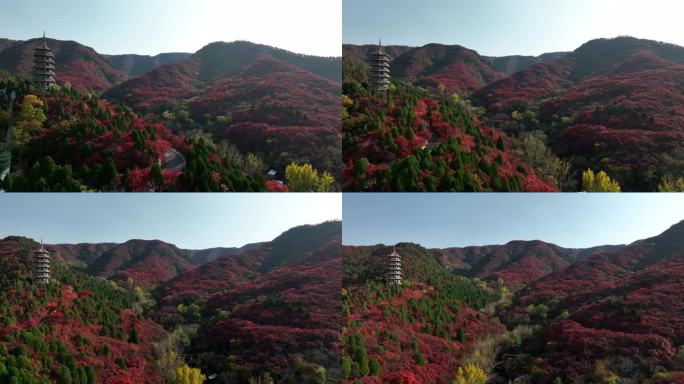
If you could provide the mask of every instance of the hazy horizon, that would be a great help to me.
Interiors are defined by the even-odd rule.
[[[358,245],[395,244],[401,242],[413,242],[429,248],[442,248],[493,245],[500,245],[517,240],[529,241],[539,240],[567,248],[587,248],[596,246],[626,244],[658,235],[684,219],[684,194],[647,193],[643,194],[591,194],[483,193],[479,194],[457,193],[453,194],[427,193],[396,193],[379,196],[375,194],[344,194],[343,199],[343,245]]]
[[[539,0],[513,0],[505,2],[498,0],[431,0],[423,4],[407,0],[345,0],[343,10],[343,44],[376,44],[381,37],[384,45],[401,45],[417,47],[432,43],[451,45],[457,44],[472,49],[485,56],[531,55],[536,56],[546,53],[572,51],[589,41],[600,38],[612,38],[625,35],[684,46],[684,36],[681,32],[680,19],[684,11],[684,3],[665,0],[655,0],[647,3],[637,0],[561,0],[550,2]]]
[[[134,239],[161,240],[185,249],[202,249],[218,247],[237,247],[251,243],[269,241],[289,229],[297,226],[341,219],[341,196],[332,193],[302,194],[295,193],[283,194],[238,193],[216,194],[192,193],[157,194],[132,194],[122,193],[88,194],[31,193],[25,194],[4,194],[0,202],[0,239],[12,235],[28,237],[38,241],[42,238],[46,244],[107,243],[121,243]]]
[[[5,0],[0,7],[0,37],[15,40],[26,40],[41,37],[44,30],[48,37],[60,40],[72,40],[93,48],[99,53],[110,55],[128,54],[151,55],[179,52],[194,53],[211,42],[244,40],[288,50],[297,53],[320,56],[341,56],[341,0],[293,0],[286,2],[275,0],[253,0],[249,2],[228,2],[221,0],[199,0],[191,2],[180,0],[104,0],[96,2],[81,0],[65,0],[57,2],[46,0]],[[313,12],[317,17],[309,17]]]

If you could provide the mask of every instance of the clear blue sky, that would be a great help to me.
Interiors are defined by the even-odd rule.
[[[187,249],[239,246],[249,243],[271,240],[291,227],[304,224],[313,224],[341,218],[341,194],[269,194],[249,193],[205,194],[199,193],[177,194],[0,194],[0,239],[10,235],[20,235],[38,240],[42,237],[46,243],[113,242],[123,242],[132,239],[159,239]]]
[[[376,43],[380,36],[387,45],[421,46],[430,43],[459,44],[475,50],[484,55],[499,56],[516,54],[537,55],[547,52],[573,50],[591,39],[626,35],[669,42],[684,46],[684,29],[681,25],[684,15],[684,1],[675,0],[441,0],[343,0],[343,39],[344,43],[361,44]]]
[[[566,247],[585,247],[608,244],[625,244],[659,234],[674,224],[684,219],[684,194],[651,193],[647,194],[559,194],[493,194],[487,193],[465,194],[452,193],[434,194],[343,194],[343,244],[350,245],[394,244],[400,242],[413,242],[428,247],[443,247],[502,244],[512,240],[542,240]]]
[[[0,37],[22,40],[38,37],[46,29],[48,36],[63,40],[74,40],[92,47],[100,53],[109,54],[133,53],[154,55],[163,52],[195,52],[205,45],[215,41],[249,40],[253,42],[271,45],[296,52],[326,56],[339,56],[341,52],[341,0],[118,0],[1,0],[0,5]]]

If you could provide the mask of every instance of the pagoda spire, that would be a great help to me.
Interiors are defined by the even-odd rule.
[[[386,265],[386,273],[387,283],[391,285],[400,284],[403,282],[402,276],[402,260],[400,255],[396,251],[396,245],[395,245],[391,254],[387,256]]]
[[[34,284],[49,284],[50,278],[50,256],[47,250],[45,250],[42,238],[40,248],[34,252],[33,268],[32,272],[33,280]]]
[[[33,82],[38,89],[42,91],[47,91],[56,84],[54,77],[55,77],[55,59],[52,51],[48,46],[45,31],[44,32],[42,42],[42,47],[39,43],[34,50],[34,64],[32,74]]]
[[[390,57],[386,54],[382,48],[382,43],[380,38],[377,51],[371,55],[371,67],[370,76],[371,84],[377,91],[384,92],[388,90],[390,82]]]

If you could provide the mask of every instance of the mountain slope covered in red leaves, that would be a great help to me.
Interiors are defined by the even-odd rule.
[[[595,254],[578,261],[567,267],[549,274],[519,291],[510,310],[504,312],[503,317],[509,326],[526,324],[536,329],[517,349],[505,352],[508,356],[499,373],[505,378],[518,377],[523,374],[531,374],[534,381],[552,381],[559,377],[563,382],[590,381],[612,376],[618,382],[640,382],[677,383],[684,366],[681,362],[681,346],[684,342],[684,310],[680,299],[684,291],[684,222],[680,222],[658,236],[638,241],[619,249]]]
[[[399,81],[385,94],[375,92],[354,80],[344,83],[343,106],[343,188],[348,191],[526,191],[556,191],[556,186],[538,176],[514,149],[505,133],[487,126],[477,118],[477,111],[467,102],[455,96],[436,94]]]
[[[157,240],[130,240],[124,243],[68,244],[45,245],[54,258],[94,276],[102,277],[122,283],[148,288],[152,288],[181,274],[217,258],[256,248],[261,244],[249,244],[242,247],[214,248],[195,250],[181,249],[172,244]]]
[[[164,124],[143,118],[126,107],[100,99],[96,96],[67,87],[42,94],[25,78],[10,76],[0,82],[0,87],[15,91],[18,96],[14,103],[13,130],[11,173],[5,178],[3,189],[9,191],[53,191],[153,191],[266,190],[264,176],[258,171],[247,172],[238,159],[221,154],[215,145],[201,137],[190,138],[178,133],[174,133]],[[11,100],[0,94],[0,109],[8,111]],[[9,115],[2,113],[0,120],[6,122]]]
[[[662,180],[681,175],[681,145],[683,137],[684,113],[684,48],[674,45],[626,37],[611,39],[601,39],[590,41],[565,57],[547,64],[539,64],[484,87],[473,96],[486,109],[488,118],[510,132],[533,129],[543,129],[548,134],[550,147],[562,158],[570,161],[575,169],[595,169],[604,170],[628,191],[655,191]],[[532,111],[536,116],[533,124],[516,124],[511,116],[514,111],[521,112]]]
[[[446,87],[449,91],[463,93],[474,91],[501,78],[502,74],[493,68],[487,60],[474,51],[458,45],[429,44],[422,47],[416,48],[396,58],[392,62],[391,68],[393,76],[420,86],[436,88],[441,84]]]
[[[451,273],[441,266],[429,251],[417,245],[403,243],[396,246],[396,250],[402,257],[405,282],[401,285],[389,286],[384,282],[383,260],[393,249],[385,246],[361,247],[344,246],[343,284],[344,344],[342,366],[345,383],[452,383],[464,358],[475,349],[480,340],[502,332],[502,326],[498,320],[479,310],[495,299],[496,294],[487,286]]]
[[[541,241],[512,241],[503,245],[481,246],[474,246],[461,248],[431,249],[438,262],[446,268],[461,275],[480,278],[486,281],[495,282],[501,278],[505,286],[515,289],[521,288],[554,271],[562,269],[577,261],[597,253],[620,248],[622,246],[601,246],[583,249],[564,248],[559,246]]]
[[[318,383],[322,377],[332,382],[340,379],[339,355],[341,267],[341,222],[327,222],[319,225],[297,227],[287,231],[272,241],[255,245],[249,249],[215,259],[195,269],[182,274],[161,285],[153,294],[159,306],[155,317],[167,327],[196,323],[201,325],[187,352],[200,355],[199,366],[206,372],[214,372],[228,382],[244,382],[266,372],[277,381],[305,383]]]
[[[262,45],[239,41],[231,43],[211,43],[188,58],[173,64],[163,65],[140,77],[128,81],[107,91],[105,97],[125,103],[137,111],[167,116],[189,114],[189,120],[184,120],[183,129],[201,128],[213,134],[218,140],[225,139],[242,151],[258,154],[272,167],[281,173],[291,161],[311,163],[315,168],[339,173],[339,129],[340,59],[301,55]]]
[[[152,357],[152,343],[162,338],[165,333],[161,327],[150,320],[139,316],[133,309],[135,296],[104,281],[73,271],[60,262],[52,262],[53,274],[51,283],[40,287],[30,281],[31,257],[40,244],[26,238],[8,237],[0,242],[0,304],[0,380],[8,382],[64,382],[75,377],[82,383],[114,383],[121,384],[144,383],[159,383],[160,373]]]
[[[90,274],[109,278],[115,280],[126,280],[131,279],[133,283],[149,287],[168,280],[177,275],[195,268],[194,264],[185,258],[181,250],[173,245],[158,241],[151,241],[131,240],[105,252],[92,263],[88,267],[86,271]]]

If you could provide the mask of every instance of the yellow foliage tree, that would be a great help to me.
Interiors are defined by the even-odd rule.
[[[666,177],[661,180],[658,186],[658,192],[684,192],[684,178],[682,177],[677,178],[671,177]]]
[[[186,364],[184,364],[179,366],[176,370],[175,378],[177,384],[202,384],[206,379],[206,375],[202,374],[200,369],[190,367]]]
[[[37,95],[26,95],[19,106],[18,112],[15,118],[14,117],[12,136],[13,143],[17,145],[22,145],[26,143],[35,135],[39,132],[46,118],[43,108],[44,104],[42,100]]]
[[[474,364],[466,364],[465,367],[459,367],[457,371],[456,377],[453,382],[453,384],[487,384],[487,375],[483,369],[479,367]]]
[[[594,174],[593,170],[588,169],[582,173],[582,187],[584,191],[589,192],[620,192],[621,189],[618,183],[610,178],[604,171],[600,171],[598,174]]]
[[[598,384],[617,384],[619,378],[616,374],[609,370],[603,362],[600,361],[595,364],[594,371],[594,378]]]
[[[286,182],[290,191],[295,192],[329,192],[333,191],[333,187],[335,182],[334,177],[329,173],[327,171],[320,174],[309,164],[298,165],[293,161],[291,164],[287,166],[285,173]]]

